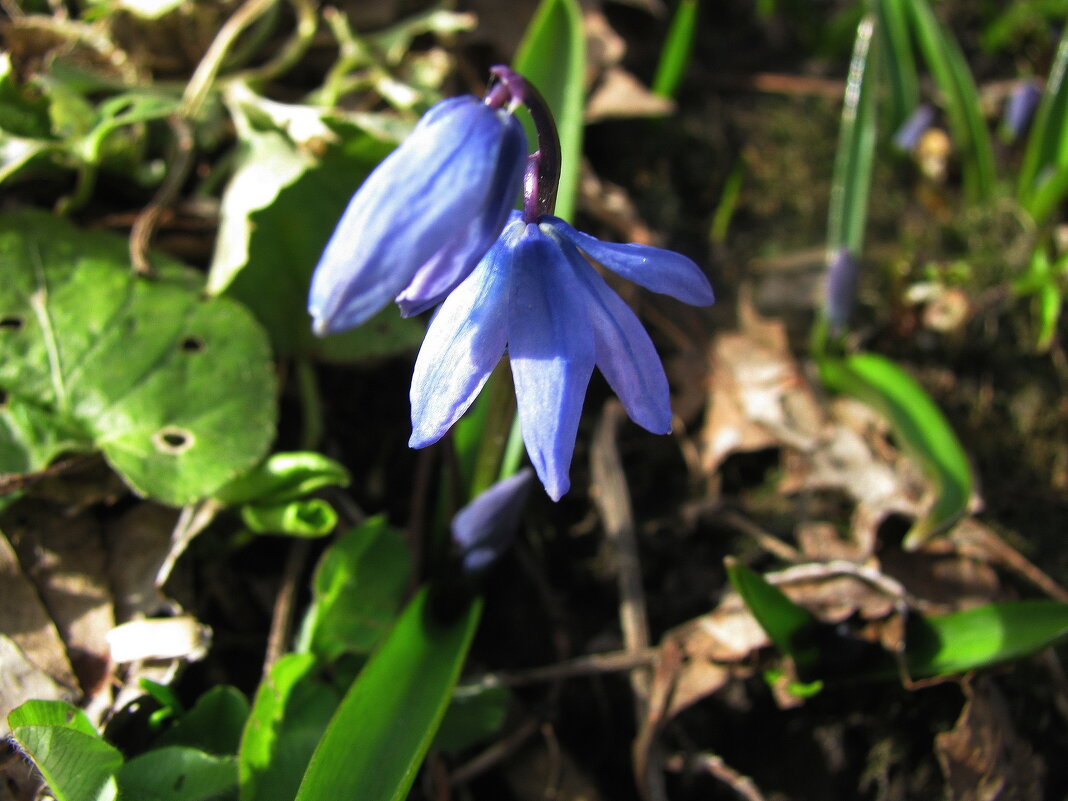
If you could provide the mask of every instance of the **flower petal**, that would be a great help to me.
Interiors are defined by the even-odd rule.
[[[569,488],[569,472],[582,405],[595,360],[593,336],[585,309],[588,294],[576,277],[558,243],[533,225],[528,225],[515,247],[509,305],[509,352],[524,443],[537,473],[550,497],[557,501]]]
[[[509,261],[512,256],[506,233],[486,255],[472,273],[449,295],[432,320],[416,360],[410,393],[413,432],[408,445],[413,448],[421,448],[437,441],[472,403],[504,352],[507,340],[508,287],[510,278]]]
[[[365,321],[406,287],[418,270],[444,248],[460,265],[451,274],[455,280],[469,272],[489,247],[505,221],[513,199],[502,202],[501,173],[507,173],[518,187],[525,159],[506,148],[516,158],[512,165],[497,161],[517,122],[504,111],[491,109],[472,96],[444,100],[427,113],[410,136],[375,169],[352,198],[322,256],[313,277],[308,306],[318,334],[345,330]],[[464,220],[477,220],[478,224],[457,224]]]
[[[711,305],[714,301],[714,295],[709,281],[697,264],[687,257],[669,250],[638,244],[620,244],[606,243],[577,230],[559,218],[545,215],[541,223],[550,225],[554,231],[577,247],[591,259],[627,279],[655,292],[669,295],[689,304],[701,306]]]
[[[597,365],[632,420],[653,433],[666,434],[671,430],[671,412],[669,386],[660,358],[648,334],[632,310],[578,252],[565,244],[565,252],[578,280],[582,283],[589,298],[588,313],[593,328]]]

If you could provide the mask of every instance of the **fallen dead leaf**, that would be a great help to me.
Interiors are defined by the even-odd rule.
[[[1005,700],[992,678],[983,677],[964,680],[962,684],[966,699],[962,712],[952,731],[936,735],[935,751],[944,774],[948,794],[952,801],[1039,801],[1043,796],[1043,781],[1044,767],[1027,743],[1018,737]]]

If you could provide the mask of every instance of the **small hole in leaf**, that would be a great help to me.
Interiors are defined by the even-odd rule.
[[[6,407],[8,396],[7,392],[1,389],[0,390],[0,410]]]
[[[24,323],[23,318],[17,315],[5,315],[0,318],[0,330],[11,331],[16,331],[21,329]]]
[[[204,351],[206,348],[206,343],[199,337],[190,335],[184,338],[180,343],[181,351],[189,353],[196,353]]]
[[[193,446],[195,439],[191,432],[175,427],[168,427],[156,432],[152,438],[152,443],[159,452],[170,454],[179,454],[185,452]]]

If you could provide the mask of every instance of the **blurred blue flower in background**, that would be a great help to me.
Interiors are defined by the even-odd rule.
[[[511,110],[467,95],[439,102],[424,115],[410,136],[373,171],[351,200],[322,255],[313,277],[308,304],[316,334],[323,335],[349,329],[364,322],[395,298],[405,315],[413,315],[436,304],[469,274],[500,233],[517,198],[527,160],[526,136]]]
[[[458,553],[465,574],[477,574],[483,572],[499,558],[510,546],[518,530],[520,513],[528,494],[533,473],[529,468],[524,468],[512,476],[496,483],[480,494],[454,516],[451,527],[453,541]]]
[[[714,296],[708,280],[693,261],[675,252],[638,244],[608,244],[577,231],[561,219],[546,214],[531,223],[515,211],[499,239],[466,280],[450,294],[432,320],[416,362],[411,390],[413,432],[409,444],[418,449],[438,441],[471,404],[505,351],[509,354],[523,439],[534,467],[548,494],[556,501],[569,489],[569,470],[584,396],[595,364],[619,397],[630,418],[651,432],[665,434],[672,428],[669,389],[663,367],[651,340],[634,313],[588,262],[586,256],[639,285],[695,305],[711,305]]]

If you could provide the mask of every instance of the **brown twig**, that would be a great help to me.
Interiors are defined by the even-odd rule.
[[[289,650],[297,594],[309,553],[309,542],[304,539],[298,539],[291,545],[286,561],[279,589],[275,600],[265,654],[262,675],[265,681],[273,665]]]
[[[650,647],[638,651],[630,650],[610,652],[579,657],[549,665],[517,671],[493,673],[474,678],[464,683],[463,687],[514,687],[608,673],[651,667],[657,659],[657,649]]]
[[[740,796],[747,801],[765,801],[764,797],[756,786],[752,779],[727,765],[722,758],[715,754],[704,752],[690,756],[679,754],[673,755],[665,760],[665,768],[677,772],[692,771],[698,769],[706,771],[730,787]]]
[[[163,213],[175,201],[189,173],[193,161],[194,143],[192,131],[188,122],[177,114],[168,118],[168,123],[174,135],[174,156],[164,180],[148,205],[137,215],[132,228],[129,243],[131,261],[134,271],[141,275],[151,275],[153,270],[148,255],[152,237]]]

